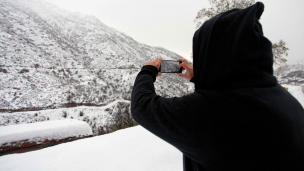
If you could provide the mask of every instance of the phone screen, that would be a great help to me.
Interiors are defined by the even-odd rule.
[[[159,72],[166,73],[181,73],[182,71],[181,67],[180,69],[179,67],[179,63],[180,65],[181,61],[163,60],[162,60],[159,70]]]

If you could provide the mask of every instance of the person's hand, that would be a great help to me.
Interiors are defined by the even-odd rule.
[[[163,58],[159,57],[154,60],[155,61],[150,61],[145,64],[146,65],[151,65],[155,67],[159,70],[162,59]],[[161,74],[161,72],[158,72],[158,76],[162,75]]]
[[[189,80],[191,80],[194,74],[193,73],[193,67],[189,64],[187,60],[185,59],[179,58],[181,59],[176,60],[178,61],[182,61],[182,62],[179,66],[181,69],[181,66],[183,71],[186,70],[186,73],[185,74],[181,73],[177,73],[178,76],[185,78]]]

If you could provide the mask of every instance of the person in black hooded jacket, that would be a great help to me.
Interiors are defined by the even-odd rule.
[[[183,153],[184,171],[281,171],[304,171],[304,110],[297,100],[278,84],[276,79],[273,75],[273,63],[272,44],[263,34],[262,27],[259,21],[265,7],[262,3],[258,2],[245,9],[234,9],[217,15],[204,23],[195,33],[193,39],[193,69],[184,59],[180,66],[186,69],[186,75],[179,75],[192,80],[195,85],[195,93],[181,97],[165,98],[157,95],[153,84],[157,76],[161,58],[147,63],[138,74],[133,88],[131,100],[131,114],[135,121],[154,134],[175,147]]]

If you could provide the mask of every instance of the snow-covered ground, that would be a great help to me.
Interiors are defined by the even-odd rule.
[[[125,171],[176,171],[182,171],[182,153],[172,146],[149,132],[140,126],[137,126],[117,131],[113,133],[75,141],[58,145],[40,150],[19,154],[13,154],[0,157],[0,170],[24,170],[22,171],[31,170],[29,171],[42,170],[46,171],[49,170],[65,170],[63,171],[72,170],[84,170]],[[290,93],[304,106],[304,95],[300,86],[283,85],[284,87],[288,87]]]
[[[8,155],[0,157],[0,170],[3,171],[55,171],[59,170],[66,171],[86,171],[84,170],[92,171],[96,170],[109,171],[182,171],[182,153],[169,144],[157,137],[140,126],[133,127],[117,131],[116,132],[100,136],[93,137],[62,144],[40,150],[19,154]]]
[[[9,143],[18,141],[27,140],[30,142],[41,142],[45,140],[51,140],[56,139],[54,140],[64,139],[70,137],[78,137],[92,135],[92,130],[86,122],[73,119],[66,120],[62,120],[52,121],[40,122],[28,124],[23,124],[15,125],[0,127],[0,146],[5,143]]]

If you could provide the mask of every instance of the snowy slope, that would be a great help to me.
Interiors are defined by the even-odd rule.
[[[19,154],[8,155],[0,157],[0,170],[13,171],[21,170],[26,171],[52,171],[56,170],[73,171],[95,170],[112,171],[183,171],[182,160],[182,153],[169,144],[155,136],[140,126],[133,127],[121,130],[105,135],[74,141],[75,142],[66,143],[36,151]]]

